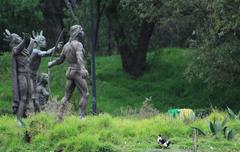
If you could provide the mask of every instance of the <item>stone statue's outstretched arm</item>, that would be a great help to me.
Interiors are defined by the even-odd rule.
[[[62,42],[61,42],[56,46],[58,47],[54,47],[50,49],[47,51],[40,51],[39,49],[38,54],[40,56],[45,56],[53,54],[52,53],[55,49],[58,50],[62,47]]]
[[[49,49],[48,51],[44,51],[38,50],[37,52],[38,56],[44,56],[51,55],[52,51],[53,53],[54,48]]]
[[[65,59],[65,55],[64,54],[60,54],[62,55],[57,59],[48,63],[48,68],[50,68],[56,65],[61,64],[63,63]]]

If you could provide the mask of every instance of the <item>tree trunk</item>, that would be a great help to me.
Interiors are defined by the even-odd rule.
[[[96,48],[97,50],[95,51],[99,51],[99,47],[101,46],[98,45],[98,41],[99,37],[98,38],[99,32],[99,28],[101,20],[102,15],[104,10],[105,5],[103,5],[101,0],[97,0],[96,3],[96,19],[95,32],[94,30],[95,34],[95,39],[96,37],[95,42]]]
[[[122,66],[125,71],[135,78],[137,78],[141,76],[144,72],[146,65],[146,60],[148,47],[149,43],[154,27],[154,23],[148,23],[147,21],[143,21],[141,25],[141,26],[137,43],[137,47],[133,48],[127,44],[129,43],[125,41],[126,37],[124,30],[122,26],[119,26],[117,31],[115,31],[115,36],[117,43],[117,48],[120,54],[122,62]]]
[[[147,52],[151,36],[153,32],[154,27],[154,23],[152,22],[143,21],[141,27],[140,33],[139,35],[137,47],[134,53],[134,60],[135,58],[134,64],[131,71],[132,71],[132,76],[133,74],[136,78],[137,77],[141,76],[144,72],[146,66],[146,62]]]
[[[63,28],[63,15],[64,15],[63,11],[64,5],[65,7],[64,1],[58,0],[41,0],[40,3],[44,19],[43,24],[43,31],[46,38],[48,47],[50,47],[54,46],[57,39]]]
[[[108,44],[107,53],[110,57],[112,54],[112,19],[111,18],[107,16],[108,22]]]
[[[122,27],[119,23],[117,28],[115,28],[114,34],[116,41],[117,45],[117,49],[120,54],[121,58],[122,64],[123,69],[128,73],[131,74],[131,68],[133,65],[133,57],[132,57],[133,55],[130,49],[131,48],[128,44],[125,39],[126,39],[126,34],[125,36],[123,25]]]

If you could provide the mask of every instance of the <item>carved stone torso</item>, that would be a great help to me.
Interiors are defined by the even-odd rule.
[[[24,73],[30,72],[29,71],[30,62],[29,58],[29,54],[25,54],[21,53],[17,55],[15,55],[17,67],[17,72]]]
[[[80,50],[83,50],[83,47],[81,42],[75,40],[70,42],[69,42],[66,44],[65,45],[63,49],[63,54],[64,54],[69,65],[76,64],[78,64],[76,51],[77,51],[76,47],[80,46],[82,49]],[[83,59],[83,56],[82,57]]]

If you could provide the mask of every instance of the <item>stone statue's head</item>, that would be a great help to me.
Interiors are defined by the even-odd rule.
[[[80,39],[83,38],[84,34],[83,28],[79,25],[74,25],[70,27],[70,40],[76,39]]]
[[[40,31],[40,33],[33,31],[32,30],[33,39],[34,37],[35,46],[34,47],[46,48],[47,45],[46,40],[46,39],[43,35],[43,31]]]
[[[3,32],[4,36],[4,41],[11,42],[9,44],[11,48],[15,47],[16,46],[20,43],[21,43],[22,39],[19,35],[14,33],[9,33],[11,32],[7,29],[6,28],[4,34]]]
[[[41,73],[40,76],[39,80],[39,84],[44,85],[42,86],[46,86],[48,83],[48,74],[46,73]]]

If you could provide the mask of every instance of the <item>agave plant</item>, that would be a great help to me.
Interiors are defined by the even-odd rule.
[[[216,119],[215,117],[213,121],[209,121],[209,128],[211,132],[213,135],[217,135],[219,132],[223,131],[223,130],[226,126],[225,127],[227,120],[228,117],[225,117],[223,121],[221,122],[217,120]]]
[[[211,132],[214,136],[219,134],[219,133],[223,132],[224,136],[224,138],[227,138],[225,139],[230,140],[234,138],[235,134],[235,132],[231,129],[229,129],[226,125],[228,117],[225,117],[223,121],[222,122],[218,120],[215,117],[213,121],[209,121],[209,128]],[[200,135],[206,136],[206,133],[199,128],[198,127],[194,127],[192,126],[191,128],[195,129],[198,133]]]

